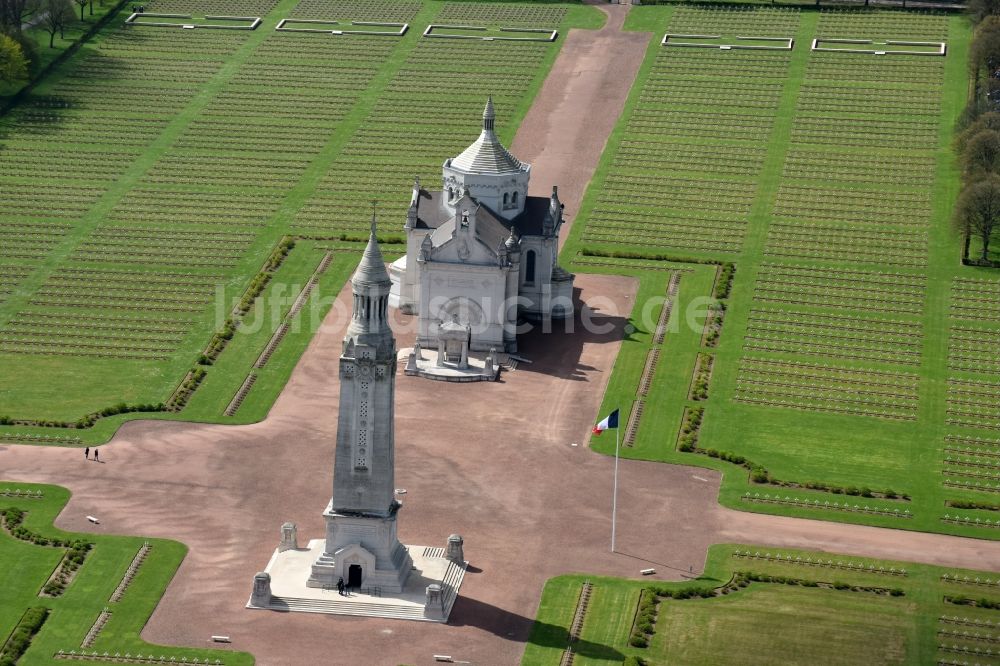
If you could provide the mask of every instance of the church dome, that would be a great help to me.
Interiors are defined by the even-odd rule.
[[[525,166],[518,160],[501,144],[494,131],[495,113],[491,96],[487,102],[483,115],[483,128],[479,137],[459,155],[450,161],[450,167],[467,172],[482,174],[494,174],[498,175],[519,173],[525,170]]]

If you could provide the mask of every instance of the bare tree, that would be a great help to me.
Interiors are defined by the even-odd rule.
[[[1000,169],[1000,133],[990,129],[983,129],[971,137],[966,143],[961,156],[965,174],[967,178],[974,180],[989,174],[996,174]]]
[[[1000,14],[1000,0],[969,0],[966,4],[967,10],[972,17],[974,22],[978,23],[988,16]]]
[[[0,31],[15,36],[20,35],[23,26],[40,8],[41,0],[0,0]]]
[[[969,185],[961,194],[957,204],[955,221],[958,227],[966,236],[966,255],[968,251],[968,239],[974,234],[979,236],[982,246],[981,259],[987,263],[990,242],[993,231],[1000,225],[1000,176],[990,175],[985,178]]]
[[[54,38],[57,33],[62,33],[68,23],[75,19],[75,14],[70,4],[69,0],[42,0],[41,10],[43,14],[42,26],[50,36],[50,48],[54,48]]]
[[[975,77],[982,67],[986,68],[989,76],[993,76],[1000,68],[1000,16],[987,16],[976,30],[975,35],[970,45],[969,58],[970,73]]]
[[[80,21],[83,22],[84,20],[84,11],[87,4],[90,0],[73,0],[73,2],[79,6],[80,10]]]

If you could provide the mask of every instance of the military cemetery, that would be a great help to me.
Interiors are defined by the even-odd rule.
[[[0,0],[0,664],[480,664],[484,665],[857,664],[1000,665],[1000,97],[1000,12],[992,3],[913,0],[622,3],[471,0]]]

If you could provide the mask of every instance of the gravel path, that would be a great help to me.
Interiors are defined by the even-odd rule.
[[[619,117],[644,57],[652,33],[621,32],[630,5],[606,5],[591,1],[609,16],[607,22],[600,31],[571,30],[567,36],[558,57],[518,131],[510,151],[521,160],[532,163],[532,174],[529,194],[548,197],[554,184],[558,186],[561,200],[566,204],[567,221],[562,231],[561,242],[565,241],[581,200],[595,170],[610,134]]]
[[[598,320],[611,325],[605,334],[531,334],[523,340],[522,353],[533,360],[494,384],[455,385],[400,376],[397,385],[397,484],[407,489],[398,527],[406,544],[443,546],[450,532],[462,533],[471,567],[448,625],[245,610],[253,573],[263,568],[278,541],[281,522],[296,521],[303,541],[323,535],[322,511],[329,499],[338,397],[337,360],[346,322],[331,318],[312,341],[266,421],[245,427],[142,421],[129,422],[102,452],[103,464],[81,461],[77,449],[24,446],[0,447],[0,468],[4,479],[61,484],[74,493],[56,524],[67,530],[157,536],[182,540],[191,550],[142,634],[152,642],[205,647],[211,634],[231,635],[234,648],[253,652],[262,666],[311,664],[432,664],[435,652],[490,666],[519,663],[546,578],[569,572],[635,577],[640,569],[654,565],[661,580],[701,571],[708,546],[719,541],[820,549],[859,555],[1000,570],[1000,544],[961,538],[736,512],[718,506],[719,474],[707,470],[635,461],[622,462],[619,504],[618,553],[609,552],[612,460],[585,448],[590,416],[597,411],[618,350],[625,320],[613,312],[628,312],[637,286],[630,278],[580,275],[581,301],[601,305]],[[575,212],[639,65],[648,37],[617,32],[628,6],[605,6],[612,18],[601,32],[571,31],[541,94],[513,144],[516,155],[534,163],[534,185],[544,194],[555,181],[570,212]],[[400,331],[398,343],[404,347],[413,334]],[[101,525],[87,523],[86,515],[100,516]]]

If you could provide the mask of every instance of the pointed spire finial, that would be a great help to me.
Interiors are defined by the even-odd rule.
[[[494,130],[495,116],[495,111],[492,99],[492,94],[488,98],[483,114],[483,130],[492,132]]]

